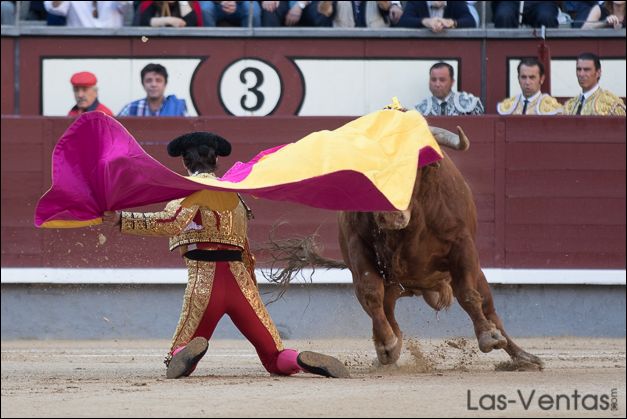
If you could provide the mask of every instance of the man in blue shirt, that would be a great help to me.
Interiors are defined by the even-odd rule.
[[[140,99],[127,104],[117,116],[187,116],[187,107],[184,99],[179,99],[174,95],[165,96],[165,90],[168,79],[168,73],[163,65],[151,63],[142,68],[141,77],[143,87],[147,94],[146,98]]]

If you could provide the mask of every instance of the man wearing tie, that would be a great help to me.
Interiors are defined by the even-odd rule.
[[[626,116],[625,105],[621,98],[606,90],[600,88],[599,83],[601,75],[601,65],[599,57],[592,53],[583,53],[578,56],[576,64],[576,71],[578,82],[583,91],[577,96],[568,100],[564,106],[564,114],[569,115],[590,115],[613,116]]]
[[[479,98],[467,92],[453,92],[452,87],[454,83],[454,70],[452,66],[447,63],[439,62],[432,66],[430,70],[429,87],[432,96],[420,102],[415,108],[424,116],[435,115],[449,116],[458,115],[469,115],[484,114],[484,108]]]
[[[544,65],[535,57],[522,59],[517,67],[518,75],[518,79],[522,93],[499,102],[497,106],[497,112],[501,115],[553,115],[562,113],[562,106],[556,99],[547,94],[541,92],[541,87],[545,79],[545,74]]]

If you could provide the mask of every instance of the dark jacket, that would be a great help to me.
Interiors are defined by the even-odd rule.
[[[150,26],[150,20],[154,17],[160,16],[160,9],[159,2],[153,1],[141,1],[135,15],[133,25],[136,26]],[[202,12],[198,1],[190,1],[189,4],[192,9],[192,11],[182,18],[186,23],[186,27],[203,27]],[[172,16],[181,17],[178,2],[175,2],[171,7],[170,11]]]
[[[429,8],[426,1],[408,1],[405,6],[403,15],[397,25],[398,27],[419,28],[423,28],[422,19],[430,17]],[[475,28],[476,24],[465,2],[459,1],[448,1],[443,16],[446,19],[454,19],[457,23],[457,28]]]

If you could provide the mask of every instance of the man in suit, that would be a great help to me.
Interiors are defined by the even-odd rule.
[[[410,1],[406,3],[404,11],[397,26],[401,27],[416,28],[427,28],[436,33],[442,32],[448,29],[461,28],[474,28],[476,24],[465,1]]]

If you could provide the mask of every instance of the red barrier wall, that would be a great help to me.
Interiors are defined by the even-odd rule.
[[[472,142],[468,152],[449,152],[473,190],[478,210],[479,225],[477,241],[482,265],[486,267],[521,268],[625,268],[626,229],[625,224],[625,119],[594,117],[483,117],[432,118],[429,123],[451,129],[461,124]],[[34,208],[39,197],[49,188],[51,181],[51,156],[54,145],[72,120],[64,118],[24,117],[3,116],[1,132],[2,210],[1,221],[2,267],[180,267],[179,255],[168,254],[166,239],[122,236],[105,227],[70,230],[39,230],[33,227]],[[260,150],[298,139],[315,130],[337,128],[350,119],[339,117],[277,117],[259,118],[165,118],[120,120],[149,153],[174,170],[183,173],[181,161],[167,157],[164,146],[170,139],[186,131],[213,130],[233,141],[234,154],[221,160],[221,173],[238,160],[248,160]],[[327,256],[339,257],[335,213],[289,204],[249,199],[257,218],[249,225],[253,249],[267,240],[271,226],[278,221],[290,222],[279,231],[286,235],[313,233],[317,228]]]

